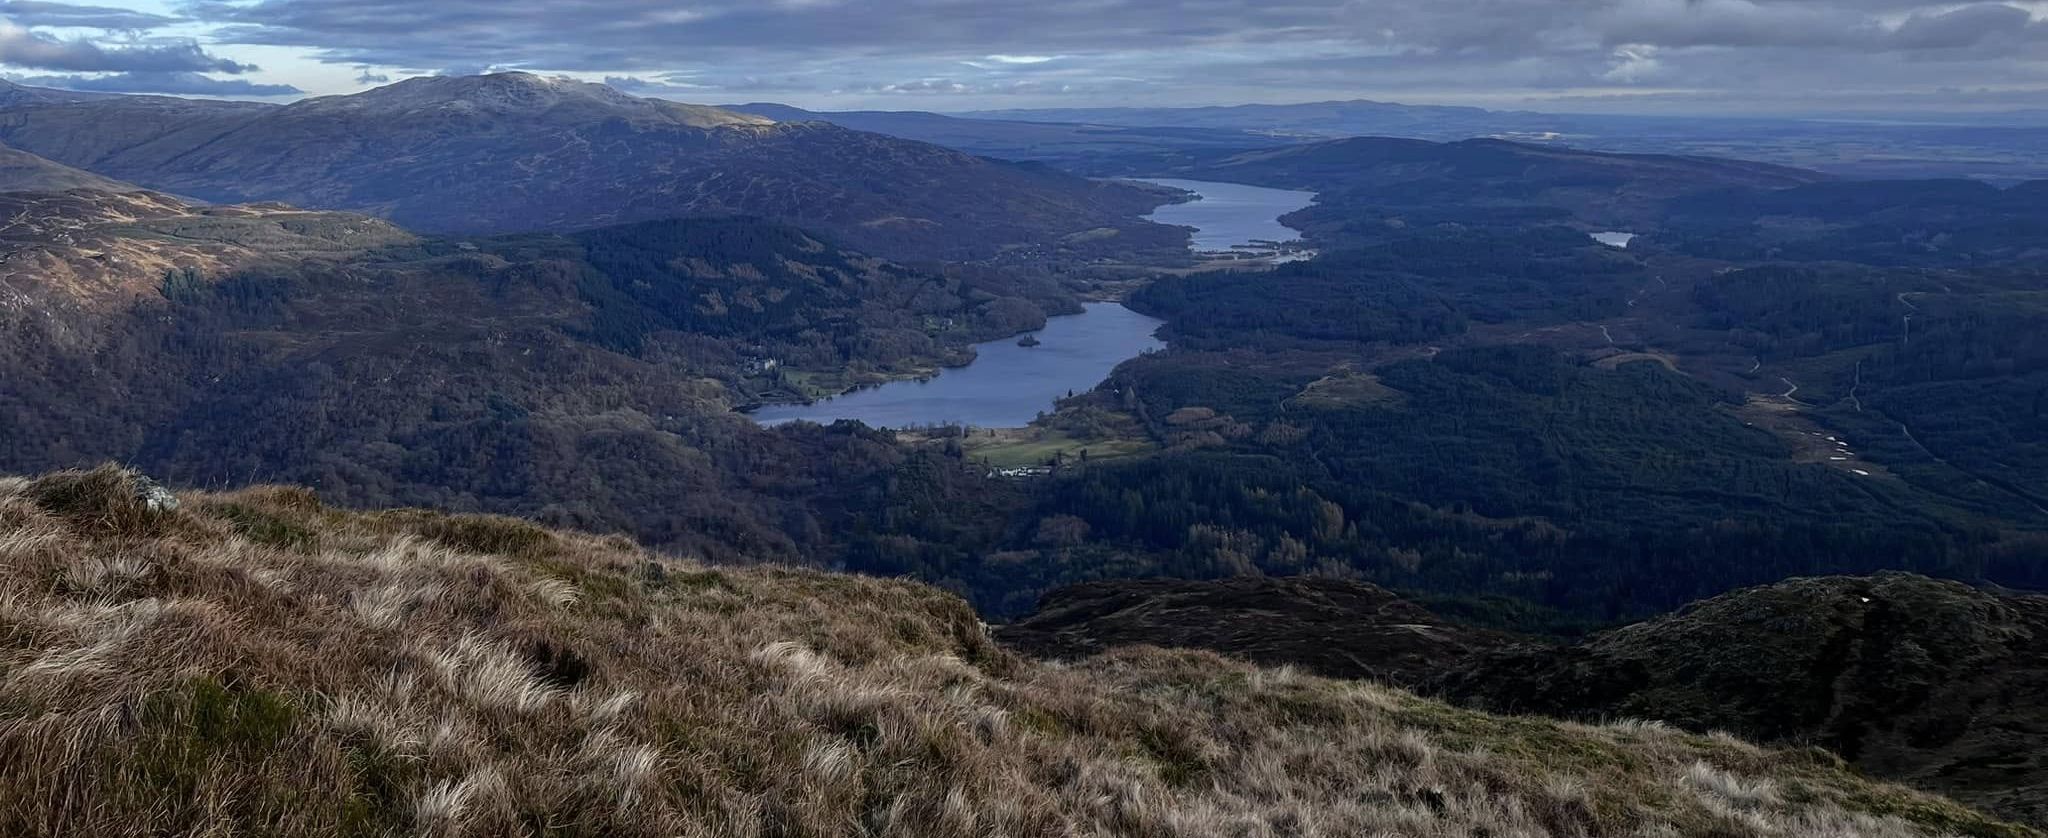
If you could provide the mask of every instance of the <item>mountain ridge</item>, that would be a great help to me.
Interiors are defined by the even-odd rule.
[[[58,163],[30,153],[0,144],[0,192],[58,192],[82,188],[114,192],[140,190],[138,187]]]
[[[1148,190],[972,156],[958,151],[819,123],[786,123],[709,108],[630,96],[607,86],[521,74],[412,79],[350,96],[316,98],[285,106],[130,97],[0,107],[0,141],[72,166],[155,189],[225,203],[282,201],[303,207],[368,212],[420,231],[487,234],[545,229],[562,231],[684,215],[754,214],[823,230],[871,252],[902,258],[987,259],[1001,255],[1083,259],[1114,252],[1175,253],[1185,240],[1180,231],[1139,220],[1160,201]]]

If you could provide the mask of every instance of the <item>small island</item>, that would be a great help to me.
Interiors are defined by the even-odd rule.
[[[1017,341],[1017,345],[1026,348],[1031,348],[1039,346],[1042,342],[1033,334],[1026,334]]]

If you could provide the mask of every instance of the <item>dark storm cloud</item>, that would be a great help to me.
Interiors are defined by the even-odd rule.
[[[83,91],[117,93],[147,93],[198,96],[269,97],[298,95],[305,92],[292,85],[255,83],[245,79],[217,79],[191,72],[125,72],[99,76],[32,76],[15,79],[20,83],[34,86]]]
[[[180,13],[216,25],[220,42],[304,47],[325,61],[420,71],[506,67],[613,75],[621,87],[655,95],[699,97],[740,90],[819,92],[852,97],[968,98],[1000,93],[1220,101],[1376,94],[1481,95],[1496,91],[1573,92],[1606,87],[1700,90],[1701,96],[1783,91],[1785,85],[1810,85],[1816,97],[1835,89],[2048,86],[2048,6],[2038,1],[1960,3],[1902,0],[709,0],[687,3],[612,0],[192,0]]]
[[[37,0],[13,0],[0,3],[0,15],[21,26],[75,27],[114,30],[147,30],[179,22],[178,18],[113,7],[83,5]]]
[[[129,72],[142,73],[215,72],[238,74],[256,70],[254,66],[216,56],[192,42],[121,47],[107,47],[85,39],[63,39],[30,30],[6,21],[0,21],[0,64],[31,69],[71,72]]]

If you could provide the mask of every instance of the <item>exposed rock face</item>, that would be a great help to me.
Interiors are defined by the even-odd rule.
[[[1211,581],[1139,580],[1088,583],[1056,591],[1045,598],[1036,614],[999,630],[1001,640],[1042,657],[1078,658],[1123,645],[1152,645],[1213,650],[1267,665],[1297,665],[1327,676],[1376,680],[1405,685],[1422,684],[1479,651],[1499,648],[1513,642],[1509,636],[1452,624],[1382,588],[1368,584],[1298,576],[1294,578],[1241,578]]]

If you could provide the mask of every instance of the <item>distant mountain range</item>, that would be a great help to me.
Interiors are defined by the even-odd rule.
[[[1099,247],[1150,239],[1177,249],[1178,233],[1136,220],[1161,200],[1148,190],[972,156],[952,149],[815,122],[790,123],[721,109],[633,97],[606,86],[507,72],[490,76],[416,78],[356,95],[313,98],[286,106],[149,97],[86,97],[9,85],[0,96],[0,141],[62,164],[167,192],[220,202],[279,200],[306,207],[366,211],[427,232],[489,233],[539,229],[562,230],[685,215],[750,214],[798,223],[867,250],[901,257],[977,258],[1094,230],[1152,231]]]
[[[1359,100],[1278,105],[1262,104],[1181,108],[1103,108],[994,110],[959,113],[966,118],[1020,122],[1080,123],[1109,126],[1140,127],[1172,126],[1228,131],[1241,131],[1300,139],[1371,135],[1458,139],[1508,130],[1530,130],[1536,125],[1553,125],[1559,117],[1525,112],[1501,112],[1472,107],[1422,106]]]
[[[974,154],[1002,159],[1045,161],[1086,168],[1091,162],[1178,150],[1205,149],[1238,149],[1283,145],[1296,141],[1246,129],[1163,126],[1127,126],[1076,121],[975,119],[918,111],[870,111],[822,112],[769,103],[723,106],[729,110],[768,117],[782,122],[821,121],[855,129],[943,145]]]
[[[1236,143],[1245,148],[1357,136],[1380,136],[1449,141],[1476,138],[1499,138],[1608,151],[1735,157],[1816,169],[1853,177],[1974,177],[2006,183],[2048,177],[2048,116],[2036,111],[1924,120],[1684,117],[1546,113],[1361,101],[1185,108],[1107,108],[996,110],[954,114],[955,122],[936,114],[877,112],[803,114],[864,130],[922,139],[1012,159],[1038,159],[1086,169],[1119,150],[1154,143],[1189,149]],[[784,106],[748,105],[738,109],[767,114]],[[1079,139],[1104,139],[1101,147],[1088,146]],[[1027,124],[1058,127],[1032,130],[1018,127]],[[961,122],[989,122],[981,128]]]

